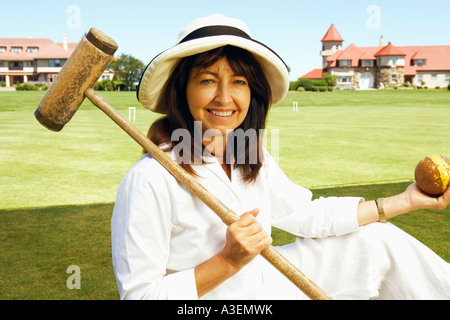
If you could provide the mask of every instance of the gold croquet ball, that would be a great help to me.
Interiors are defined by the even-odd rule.
[[[418,186],[422,191],[428,194],[432,195],[436,195],[440,196],[444,193],[448,186],[450,181],[450,161],[447,157],[439,155],[433,155],[425,158],[420,161],[417,166],[415,170],[415,179]]]

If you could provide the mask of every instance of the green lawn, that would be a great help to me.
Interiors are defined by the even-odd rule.
[[[412,180],[415,166],[421,158],[431,154],[448,154],[448,124],[450,120],[450,91],[410,91],[393,90],[389,91],[348,91],[325,93],[290,93],[283,103],[270,110],[267,135],[277,132],[279,139],[274,141],[268,138],[268,148],[278,147],[279,164],[295,182],[310,188],[406,181]],[[38,92],[0,92],[0,143],[2,151],[0,155],[0,208],[9,209],[74,204],[83,204],[113,202],[118,183],[126,172],[141,155],[141,148],[108,118],[100,111],[86,101],[80,109],[60,133],[51,132],[42,127],[35,119],[33,114],[42,93]],[[135,106],[137,110],[136,127],[146,133],[151,122],[158,116],[138,106],[133,92],[106,92],[104,97],[127,118],[129,106]],[[300,102],[299,112],[292,112],[291,103],[294,99]],[[353,99],[360,101],[361,106],[354,105]],[[315,99],[327,106],[321,107]],[[405,105],[404,100],[408,100],[409,104]]]
[[[110,218],[117,188],[123,176],[141,155],[141,148],[108,118],[88,102],[84,103],[70,123],[59,133],[50,132],[36,122],[33,113],[43,92],[0,92],[0,243],[0,299],[117,299],[117,292],[110,258]],[[277,140],[267,139],[268,149],[278,150],[280,166],[294,182],[313,189],[315,196],[356,195],[371,199],[400,192],[412,181],[415,166],[420,159],[431,154],[449,154],[450,92],[442,90],[385,90],[381,91],[336,91],[328,93],[290,92],[285,100],[270,110],[267,135],[279,136]],[[450,208],[439,212],[424,211],[396,218],[391,221],[422,241],[450,263],[449,243]],[[136,127],[145,132],[157,116],[139,106],[133,92],[107,92],[101,94],[127,118],[129,107],[137,107]],[[71,265],[81,266],[81,290],[69,290],[65,284],[69,275],[65,270]],[[274,230],[275,245],[293,241],[289,234]],[[299,111],[294,113],[292,109],[292,101],[299,101]]]

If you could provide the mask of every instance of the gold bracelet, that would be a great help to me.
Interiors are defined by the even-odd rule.
[[[384,208],[384,204],[383,202],[384,198],[380,198],[376,200],[375,201],[377,208],[377,209],[379,216],[379,222],[383,223],[387,223],[387,219],[386,218]]]

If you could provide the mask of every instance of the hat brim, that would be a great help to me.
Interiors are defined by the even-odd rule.
[[[162,93],[170,76],[182,58],[201,53],[224,46],[229,45],[235,46],[246,50],[252,53],[260,64],[262,69],[271,88],[272,100],[272,105],[281,101],[285,96],[289,87],[289,75],[285,64],[274,52],[262,44],[253,40],[231,35],[220,35],[211,37],[192,40],[178,44],[160,54],[151,61],[145,70],[141,78],[137,95],[140,102],[143,106],[155,112],[164,114],[166,103],[163,98]]]

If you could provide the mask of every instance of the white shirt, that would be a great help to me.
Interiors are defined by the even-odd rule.
[[[120,185],[111,222],[113,263],[118,287],[121,299],[198,299],[195,282],[194,268],[220,252],[225,244],[226,226],[216,214],[180,184],[152,156],[146,155],[138,161],[124,178]],[[199,176],[197,180],[223,203],[239,215],[256,208],[260,210],[257,219],[269,235],[273,226],[302,237],[317,238],[346,234],[359,230],[356,213],[357,205],[361,198],[341,197],[322,198],[314,200],[310,191],[291,182],[281,170],[271,156],[265,151],[264,164],[255,183],[249,184],[241,182],[240,170],[232,169],[230,180],[218,162],[214,157],[209,158],[207,164],[192,166]],[[257,257],[237,274],[201,298],[210,299],[251,299],[264,298],[261,294],[264,284],[262,275],[266,262],[262,257]]]

